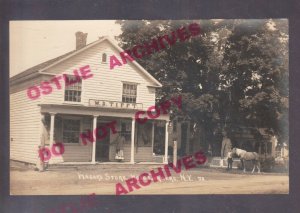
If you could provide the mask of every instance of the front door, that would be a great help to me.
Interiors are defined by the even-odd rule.
[[[96,142],[96,161],[101,162],[105,162],[109,161],[109,155],[110,135],[110,131],[107,127],[107,136],[102,139],[97,139]],[[97,127],[105,126],[108,123],[97,123]],[[102,135],[101,128],[99,128],[99,134]]]

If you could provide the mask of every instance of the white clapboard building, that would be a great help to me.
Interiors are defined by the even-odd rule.
[[[125,142],[123,146],[124,154],[124,162],[132,163],[143,162],[157,162],[166,163],[168,154],[168,130],[169,114],[162,115],[155,119],[150,119],[143,125],[135,121],[135,113],[140,110],[146,111],[151,106],[155,105],[156,89],[163,86],[142,67],[134,61],[111,70],[108,56],[117,55],[124,51],[108,37],[102,37],[90,44],[86,45],[86,33],[76,32],[76,50],[33,67],[10,78],[10,156],[11,160],[36,164],[38,157],[38,147],[42,145],[49,147],[58,142],[63,143],[65,150],[64,155],[52,157],[48,163],[82,163],[119,162],[116,158],[116,138],[119,134],[124,136]],[[66,86],[63,82],[60,89],[53,87],[51,94],[42,95],[34,100],[28,97],[28,88],[41,85],[41,82],[50,81],[53,77],[65,74],[72,80],[73,70],[89,65],[93,77],[79,81],[71,86]],[[80,137],[80,133],[91,131],[112,121],[116,121],[117,134],[113,134],[111,129],[106,137],[93,143],[89,142],[85,145]],[[154,148],[163,144],[164,150],[155,156]]]

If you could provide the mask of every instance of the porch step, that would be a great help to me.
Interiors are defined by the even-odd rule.
[[[52,164],[48,165],[47,171],[67,170],[86,170],[105,169],[109,170],[113,169],[116,170],[120,169],[125,170],[144,169],[149,168],[147,169],[151,169],[163,166],[165,164],[157,163],[138,163],[134,164],[126,163],[106,163],[86,164],[69,164],[62,163],[64,164]]]

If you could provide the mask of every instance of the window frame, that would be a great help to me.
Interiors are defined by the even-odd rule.
[[[106,64],[107,62],[107,54],[106,53],[102,53],[101,59],[101,63],[102,63]],[[105,61],[103,61],[103,57],[105,54]]]
[[[122,86],[121,101],[123,103],[133,103],[137,104],[138,103],[137,98],[138,100],[138,83],[130,82],[122,82]],[[124,85],[126,85],[135,86],[136,90],[135,97],[135,102],[127,102],[123,101],[124,91]]]
[[[81,144],[80,132],[81,133],[82,133],[82,129],[83,127],[82,122],[82,118],[75,117],[71,116],[65,116],[63,117],[62,118],[62,127],[61,125],[62,131],[61,140],[63,143],[65,145],[70,146],[68,145],[75,146],[73,145],[77,146]],[[78,141],[73,143],[66,143],[64,140],[64,124],[65,120],[68,120],[79,121],[80,125],[79,123],[79,130]]]
[[[82,105],[83,101],[84,93],[84,82],[82,78],[81,79],[81,89],[80,102],[70,101],[66,101],[65,99],[66,91],[67,87],[65,83],[63,85],[63,95],[62,100],[63,98],[63,103],[72,104],[78,104]],[[76,76],[68,73],[67,73],[62,73],[68,76]]]

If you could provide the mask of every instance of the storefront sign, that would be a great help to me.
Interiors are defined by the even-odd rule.
[[[140,103],[127,103],[115,101],[110,101],[102,100],[90,99],[89,102],[89,106],[97,106],[107,108],[116,108],[133,109],[143,109],[143,105]]]

